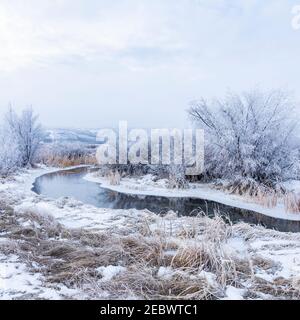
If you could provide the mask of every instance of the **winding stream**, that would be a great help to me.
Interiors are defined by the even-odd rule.
[[[224,204],[197,198],[182,198],[136,195],[116,192],[103,188],[98,183],[86,181],[83,178],[91,169],[84,167],[68,170],[63,170],[52,173],[46,174],[36,179],[32,189],[35,193],[47,196],[47,197],[57,199],[61,197],[73,197],[81,202],[102,208],[121,209],[139,209],[137,210],[147,209],[158,214],[163,214],[171,210],[175,211],[180,215],[184,215],[189,216],[198,214],[201,210],[212,217],[217,209],[225,216],[229,217],[232,222],[244,221],[253,224],[261,224],[268,228],[275,229],[281,231],[300,232],[300,221],[294,221],[274,218],[252,211],[230,206]]]

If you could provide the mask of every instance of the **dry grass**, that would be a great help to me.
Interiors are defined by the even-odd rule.
[[[293,192],[288,192],[284,197],[284,202],[285,210],[288,212],[295,213],[299,213],[300,211],[300,195]]]
[[[120,185],[121,177],[120,173],[118,172],[120,171],[116,171],[110,170],[107,176],[107,177],[109,181],[110,185],[115,185],[113,186]]]
[[[91,155],[71,156],[67,155],[63,156],[55,155],[46,155],[48,156],[44,158],[40,161],[48,166],[53,166],[63,168],[72,166],[83,165],[96,165],[97,163],[96,157]]]
[[[241,195],[249,199],[254,202],[266,207],[271,208],[276,207],[278,202],[279,198],[283,196],[284,190],[279,188],[275,189],[266,185],[260,184],[255,181],[251,179],[246,179],[244,180],[238,179],[232,182],[221,182],[217,183],[215,187],[224,191],[234,194]]]
[[[254,202],[259,204],[265,207],[272,208],[276,207],[278,203],[280,196],[276,191],[272,190],[266,190],[263,188],[258,188],[257,192],[255,196],[252,196],[248,194],[246,194],[250,199],[254,200]]]
[[[268,296],[274,297],[278,299],[286,299],[295,300],[295,299],[299,300],[300,294],[299,287],[296,286],[294,280],[289,280],[282,278],[278,278],[271,282],[261,278],[254,277],[251,287],[249,291],[248,295],[252,295],[253,298],[257,297],[257,291]]]
[[[32,212],[15,215],[12,208],[3,206],[4,210],[0,217],[1,230],[6,233],[5,237],[10,241],[0,242],[0,250],[5,253],[15,253],[30,266],[36,261],[40,266],[40,270],[50,283],[62,283],[71,288],[79,288],[90,299],[103,298],[103,292],[108,293],[108,298],[117,299],[128,297],[148,299],[215,299],[224,298],[227,285],[244,288],[244,282],[253,283],[244,297],[260,297],[260,294],[268,294],[273,297],[294,298],[299,296],[299,280],[294,279],[279,283],[273,282],[267,283],[255,277],[253,269],[265,269],[276,268],[273,262],[258,256],[244,257],[226,249],[228,241],[234,236],[242,234],[243,239],[259,236],[260,229],[255,229],[246,224],[233,225],[225,223],[223,219],[217,215],[213,218],[202,216],[191,218],[177,218],[171,214],[163,218],[151,215],[142,218],[137,216],[125,233],[123,227],[100,231],[92,231],[80,229],[67,229],[61,225],[50,215],[42,215]],[[110,281],[102,281],[102,276],[96,269],[101,266],[122,266],[126,268],[124,272],[114,276]],[[261,234],[278,235],[275,231],[262,229]],[[161,275],[160,269],[169,270],[167,275]]]
[[[179,299],[187,299],[206,300],[216,298],[220,293],[218,289],[211,286],[205,277],[197,276],[191,277],[190,274],[178,270],[173,273],[171,278],[166,279],[160,278],[158,276],[154,269],[148,268],[143,265],[135,265],[131,267],[124,273],[112,282],[103,284],[100,288],[110,292],[114,292],[114,299],[120,295],[131,295],[136,297],[138,296],[147,299],[168,299],[172,300]]]
[[[105,178],[108,180],[109,184],[115,186],[120,185],[121,180],[122,176],[119,171],[118,169],[112,169],[106,166],[102,166],[93,174],[97,177]]]
[[[279,186],[275,188],[263,185],[256,182],[252,180],[237,180],[233,182],[220,182],[216,183],[215,188],[221,190],[234,194],[241,195],[251,201],[266,207],[270,208],[274,208],[278,205],[279,201],[283,201],[286,212],[295,213],[300,213],[300,195],[293,192],[287,192],[284,188]]]

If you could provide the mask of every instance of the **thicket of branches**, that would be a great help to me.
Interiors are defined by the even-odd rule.
[[[299,174],[299,150],[294,143],[294,133],[297,123],[295,107],[288,94],[279,89],[269,92],[254,91],[241,94],[229,94],[222,100],[215,100],[209,103],[204,99],[192,102],[191,107],[188,111],[191,118],[198,125],[205,129],[206,135],[206,143],[205,176],[211,179],[217,178],[228,179],[232,181],[252,179],[257,182],[273,186],[278,182],[291,178],[297,178]]]
[[[59,142],[55,143],[45,143],[39,150],[36,157],[38,162],[50,166],[65,167],[84,164],[88,164],[95,165],[96,161],[95,157],[96,147],[92,145],[88,145],[84,143],[76,143],[72,142],[68,143],[64,142]]]
[[[32,165],[41,142],[43,138],[43,131],[38,121],[38,117],[36,116],[31,108],[24,109],[19,116],[11,107],[6,114],[3,121],[0,132],[0,141],[1,145],[0,152],[0,175],[7,175],[14,171],[18,168]]]

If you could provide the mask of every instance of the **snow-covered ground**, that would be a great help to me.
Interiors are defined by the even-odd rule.
[[[204,217],[177,217],[173,212],[164,217],[158,216],[146,210],[114,210],[97,208],[70,198],[52,199],[37,195],[31,191],[32,184],[37,176],[57,169],[40,168],[24,172],[0,184],[0,299],[64,299],[125,298],[166,297],[167,293],[178,298],[259,299],[285,298],[300,298],[300,234],[282,233],[242,223],[232,226],[224,224],[221,219]],[[177,192],[166,190],[163,181],[159,181],[157,186],[151,177],[146,177],[139,185],[137,181],[123,179],[121,186],[113,187],[105,185],[118,191],[165,195],[199,196],[200,192],[208,197],[209,187]],[[214,200],[221,195],[216,191]],[[191,293],[184,290],[193,287]],[[28,255],[28,245],[31,251]]]
[[[167,181],[163,179],[156,181],[154,176],[150,174],[141,177],[135,178],[128,177],[122,178],[119,185],[110,185],[108,179],[100,176],[95,173],[96,172],[85,175],[84,179],[101,184],[101,187],[123,193],[132,194],[148,195],[172,197],[184,197],[199,198],[216,202],[257,212],[269,216],[281,219],[300,221],[300,214],[286,212],[283,201],[279,201],[276,207],[272,208],[266,207],[259,204],[255,203],[251,199],[241,196],[227,193],[223,191],[213,188],[212,184],[191,183],[189,189],[167,189]],[[300,181],[293,181],[285,185],[292,191],[300,192]]]
[[[51,285],[50,283],[46,283],[45,278],[39,271],[40,266],[33,263],[30,269],[17,255],[4,255],[0,253],[0,300],[23,299],[44,299],[49,300],[74,299],[78,298],[80,293],[78,290],[68,288],[61,284]]]

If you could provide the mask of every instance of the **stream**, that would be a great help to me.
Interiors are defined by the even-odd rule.
[[[83,179],[84,176],[93,169],[86,167],[75,168],[77,169],[62,170],[46,174],[37,178],[32,189],[35,193],[46,196],[53,199],[57,199],[63,197],[72,197],[81,202],[101,208],[122,209],[136,209],[140,210],[147,209],[158,214],[164,214],[171,210],[182,216],[195,216],[202,212],[210,216],[214,216],[215,212],[220,212],[226,221],[229,218],[232,223],[243,221],[252,224],[261,224],[268,228],[281,231],[300,232],[300,221],[294,221],[270,217],[253,211],[235,207],[212,201],[197,198],[179,197],[167,197],[144,195],[137,195],[118,192],[103,188],[100,184]]]

